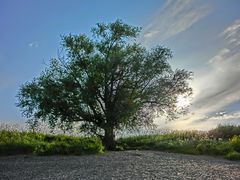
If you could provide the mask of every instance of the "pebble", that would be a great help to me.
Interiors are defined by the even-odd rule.
[[[226,179],[231,180],[240,180],[240,162],[229,161],[218,157],[185,155],[181,154],[169,153],[154,151],[122,151],[120,152],[108,152],[104,154],[97,155],[75,156],[8,156],[0,157],[0,180],[48,180],[52,179],[61,180],[111,180],[135,180],[139,180],[143,179],[147,180],[162,179],[180,179],[213,180],[211,179],[222,180]]]

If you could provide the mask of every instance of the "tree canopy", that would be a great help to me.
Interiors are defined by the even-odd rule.
[[[168,60],[172,58],[172,53],[169,49],[162,46],[157,46],[149,50],[136,41],[140,32],[140,28],[131,26],[122,22],[121,19],[109,24],[99,23],[92,30],[92,37],[88,37],[84,34],[63,36],[62,41],[63,53],[57,58],[51,60],[49,65],[41,75],[26,83],[20,88],[18,105],[22,110],[23,114],[32,121],[45,121],[53,127],[57,125],[62,125],[70,127],[75,122],[80,122],[81,130],[93,133],[101,137],[106,148],[109,149],[114,149],[114,134],[115,130],[126,128],[136,128],[148,125],[152,125],[154,118],[164,115],[173,120],[178,113],[176,105],[177,97],[181,95],[187,96],[191,94],[193,90],[189,86],[188,80],[192,78],[192,73],[182,69],[173,70],[169,64]]]

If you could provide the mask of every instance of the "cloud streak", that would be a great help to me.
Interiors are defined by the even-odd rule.
[[[235,46],[235,47],[240,45],[240,19],[239,19],[235,21],[232,25],[225,29],[223,33],[221,33],[221,36],[224,36],[227,41],[230,45]]]
[[[193,86],[195,93],[190,111],[191,113],[186,116],[182,117],[179,122],[172,124],[172,126],[179,127],[193,127],[203,129],[208,129],[213,127],[220,123],[227,122],[235,123],[240,117],[240,112],[235,112],[228,114],[224,114],[220,117],[218,112],[224,111],[224,109],[231,105],[240,101],[240,54],[239,50],[240,46],[239,41],[240,43],[240,19],[237,20],[224,30],[218,37],[222,38],[225,42],[224,47],[218,51],[218,53],[214,56],[207,62],[206,67],[201,69],[195,73],[195,81],[193,82]]]
[[[177,35],[182,32],[186,31],[189,28],[194,24],[204,17],[209,13],[210,9],[207,5],[203,4],[199,1],[185,0],[186,1],[176,0],[170,0],[166,2],[164,6],[151,20],[143,29],[143,33],[139,41],[140,41],[146,45],[149,46],[157,42],[162,42],[168,40],[168,39]]]

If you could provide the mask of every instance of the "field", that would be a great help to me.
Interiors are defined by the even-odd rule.
[[[103,153],[103,147],[100,140],[96,138],[92,137],[77,137],[61,135],[53,135],[37,133],[26,132],[10,131],[2,130],[0,133],[0,155],[10,155],[23,154],[46,155],[77,155],[90,154]]]
[[[203,155],[222,156],[230,160],[240,160],[240,126],[220,126],[208,132],[196,131],[174,131],[164,134],[134,136],[117,139],[117,151],[130,150],[150,150],[170,152],[187,154],[198,155]],[[91,137],[80,137],[61,135],[55,135],[27,132],[23,132],[4,130],[0,130],[0,155],[15,155],[20,154],[43,155],[74,155],[95,154],[104,152],[104,148],[99,138]]]
[[[230,160],[240,160],[240,126],[219,126],[219,127],[208,132],[196,131],[173,131],[173,132],[161,135],[148,135],[123,138],[118,139],[118,146],[119,150],[153,150],[169,152],[188,154],[197,155],[204,155],[223,156]]]

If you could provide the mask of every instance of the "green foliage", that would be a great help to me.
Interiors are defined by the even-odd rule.
[[[15,143],[17,144],[8,143],[10,144],[0,144],[0,155],[8,155],[25,154],[31,154],[34,150],[34,146],[30,144],[25,144],[17,143],[19,144]]]
[[[177,141],[170,141],[160,142],[155,145],[155,149],[157,150],[161,150],[166,151],[179,153],[188,154],[199,154],[197,150],[195,149],[195,145],[196,146],[194,141],[184,141],[179,140]]]
[[[232,139],[221,140],[215,139],[210,136],[208,132],[194,131],[174,131],[168,134],[158,135],[150,135],[122,138],[118,139],[118,144],[127,150],[130,149],[159,150],[164,151],[181,153],[190,154],[196,154],[215,155],[226,156],[229,160],[231,156],[236,156],[235,160],[237,158],[236,151],[240,152],[240,136],[235,135]],[[232,133],[234,128],[231,126],[231,133],[224,132],[225,135]],[[228,129],[230,126],[223,127],[222,125],[221,129]],[[235,129],[239,129],[237,125]],[[218,126],[217,130],[218,132],[219,128]]]
[[[92,154],[99,153],[103,152],[103,147],[100,140],[96,138],[78,137],[73,137],[61,135],[47,135],[36,133],[19,132],[9,131],[0,131],[0,155],[5,155],[26,154],[49,155],[55,155],[59,154],[66,155],[73,155]]]
[[[238,151],[239,153],[240,151],[240,136],[235,135],[234,137],[233,135],[233,137],[230,142],[231,142],[232,147],[233,145],[234,150]]]
[[[182,133],[178,132],[173,132],[175,133],[171,133],[162,135],[141,136],[136,137],[120,138],[117,142],[125,149],[135,149],[156,150],[161,150],[175,152],[188,153],[193,154],[197,154],[197,152],[194,147],[195,147],[195,140],[192,139],[192,132],[186,133],[187,132]],[[185,136],[182,135],[184,134]]]
[[[180,153],[189,154],[193,154],[218,155],[223,156],[233,151],[235,149],[236,151],[239,146],[239,136],[235,136],[231,141],[225,140],[216,140],[208,138],[207,133],[203,132],[195,131],[176,131],[167,134],[159,135],[155,135],[141,136],[122,138],[118,139],[118,145],[123,147],[124,149],[129,150],[137,149],[142,150],[158,150],[163,151]]]
[[[235,151],[231,151],[233,152],[229,152],[225,157],[226,159],[233,160],[240,160],[240,153]]]
[[[30,119],[29,124],[36,125],[36,120],[45,121],[52,127],[58,126],[64,129],[71,129],[73,122],[82,122],[81,130],[93,133],[103,137],[103,142],[107,148],[111,149],[114,144],[114,131],[118,129],[127,128],[136,128],[140,126],[151,126],[156,115],[167,114],[169,119],[174,119],[177,115],[185,110],[180,111],[176,106],[177,97],[180,95],[189,96],[192,92],[188,80],[192,78],[192,73],[182,69],[172,70],[168,61],[172,56],[172,52],[167,48],[158,45],[150,50],[136,43],[136,38],[140,32],[140,28],[134,27],[117,20],[116,22],[108,24],[100,23],[92,30],[92,37],[88,37],[84,35],[68,35],[63,37],[63,55],[58,59],[52,59],[48,68],[38,77],[27,83],[22,86],[18,95],[19,100],[18,105],[22,110],[24,115]]]
[[[124,151],[124,150],[123,146],[119,145],[117,145],[115,150],[118,151]]]
[[[158,150],[163,151],[198,155],[196,154],[215,155],[225,156],[227,159],[234,160],[239,160],[240,144],[240,136],[235,135],[229,140],[218,140],[207,137],[208,133],[199,131],[174,131],[167,134],[159,135],[149,135],[121,138],[117,140],[116,150],[120,151],[125,150]],[[46,135],[38,133],[20,132],[2,130],[4,131],[0,131],[0,155],[30,154],[43,155],[76,155],[102,153],[104,149],[100,140],[96,138],[76,137],[61,135],[52,135],[50,134]]]
[[[227,139],[227,140],[231,138],[235,135],[240,135],[240,126],[228,125],[219,125],[218,127],[214,129],[209,131],[208,134],[209,137],[212,138],[219,139],[219,138],[223,139]]]
[[[224,141],[208,140],[202,140],[204,141],[200,141],[197,143],[196,150],[199,151],[200,154],[215,155],[224,155],[233,150],[233,149],[231,145],[228,141]]]

